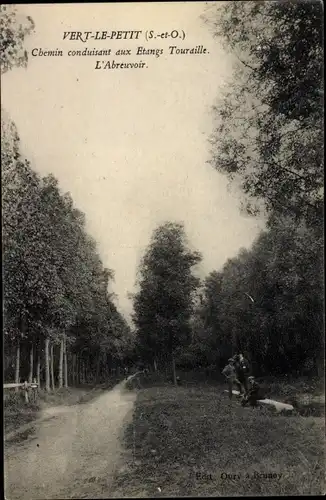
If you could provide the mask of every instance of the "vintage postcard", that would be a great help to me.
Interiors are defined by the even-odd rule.
[[[323,226],[324,222],[323,125],[323,6],[321,1],[271,1],[6,4],[1,5],[1,143],[4,347],[4,467],[6,500],[43,500],[83,498],[230,497],[325,494],[325,444]]]

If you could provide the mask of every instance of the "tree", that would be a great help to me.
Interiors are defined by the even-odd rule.
[[[19,66],[26,67],[28,59],[27,53],[24,49],[24,44],[25,36],[31,33],[34,28],[34,23],[30,16],[25,17],[17,12],[17,8],[13,5],[1,5],[0,10],[0,34],[1,74],[11,69],[15,66]]]
[[[312,225],[320,226],[323,206],[323,113],[322,109],[323,79],[322,2],[274,1],[255,2],[249,1],[235,1],[216,6],[205,17],[215,36],[219,38],[237,62],[232,79],[228,84],[223,96],[214,108],[216,129],[211,139],[212,149],[212,165],[231,179],[239,178],[244,192],[247,196],[247,211],[257,213],[261,199],[268,212],[291,215],[298,219],[303,218]]]
[[[228,176],[231,181],[239,181],[245,196],[245,207],[253,216],[263,210],[268,214],[267,229],[259,237],[249,252],[242,251],[237,258],[228,261],[217,277],[210,276],[219,288],[215,302],[205,296],[207,324],[218,338],[221,345],[232,344],[233,348],[248,349],[259,371],[302,372],[307,362],[314,368],[322,366],[321,356],[323,341],[322,299],[323,291],[321,277],[323,237],[323,112],[322,108],[323,86],[322,4],[318,2],[238,1],[211,6],[204,19],[235,61],[232,79],[227,85],[213,110],[217,125],[211,138],[211,162],[214,167]],[[248,292],[255,298],[254,303],[248,304],[245,297]]]
[[[59,386],[68,386],[69,367],[68,358],[72,353],[71,380],[84,379],[93,367],[91,359],[96,356],[98,369],[97,378],[107,373],[107,357],[119,363],[130,354],[133,339],[130,329],[122,316],[114,306],[107,288],[114,272],[104,268],[98,253],[96,243],[86,232],[84,214],[75,208],[70,195],[61,193],[58,182],[53,175],[42,178],[36,174],[28,161],[21,155],[18,131],[3,109],[1,115],[1,145],[3,232],[4,323],[6,368],[11,370],[15,362],[15,381],[19,383],[21,375],[32,380],[34,370],[34,356],[36,352],[36,368],[38,383],[42,380],[41,355],[44,355],[45,387],[47,391],[54,388],[54,370],[58,369]],[[27,52],[23,49],[25,36],[31,32],[34,26],[32,19],[19,14],[14,6],[1,6],[0,28],[1,70],[2,74],[16,66],[27,66]],[[55,354],[59,345],[59,361],[55,364]]]
[[[2,177],[3,185],[2,191],[3,225],[3,262],[5,333],[9,341],[17,344],[17,363],[21,362],[19,354],[21,341],[27,338],[30,330],[30,323],[29,308],[25,297],[29,297],[29,301],[33,300],[34,294],[34,287],[33,278],[29,271],[35,264],[33,252],[38,252],[37,243],[37,226],[35,219],[35,215],[37,211],[37,200],[39,185],[38,177],[30,169],[28,163],[19,159],[13,162],[5,161],[3,165]],[[19,382],[19,366],[16,370],[16,382]],[[25,244],[29,240],[29,245]]]
[[[155,230],[149,247],[141,263],[139,271],[139,292],[134,295],[134,314],[133,318],[137,328],[138,340],[143,356],[147,361],[165,363],[170,358],[172,365],[173,376],[175,381],[175,369],[174,352],[177,346],[186,342],[189,338],[190,331],[189,322],[192,313],[194,293],[200,281],[192,274],[192,268],[199,263],[201,257],[199,253],[189,250],[183,226],[180,224],[168,222]]]
[[[254,243],[250,251],[241,251],[237,257],[227,261],[221,271],[211,273],[205,281],[203,304],[198,313],[203,320],[201,327],[203,331],[201,338],[206,338],[202,358],[214,351],[216,364],[221,366],[234,351],[242,351],[251,359],[256,374],[261,375],[265,373],[282,374],[321,374],[323,363],[323,287],[321,270],[323,266],[322,242],[314,237],[314,230],[306,225],[293,225],[292,218],[280,218],[272,228],[261,233]],[[200,343],[200,337],[195,340]]]
[[[79,356],[84,369],[91,370],[90,359],[104,352],[120,363],[125,355],[129,330],[123,319],[112,303],[108,291],[108,285],[113,276],[113,271],[103,268],[95,243],[85,232],[85,216],[74,208],[70,195],[61,195],[57,181],[52,175],[41,179],[31,168],[30,164],[19,154],[19,140],[14,127],[11,123],[3,134],[6,149],[2,150],[3,210],[3,235],[5,342],[9,357],[11,348],[16,349],[16,382],[20,377],[20,366],[25,367],[29,361],[28,377],[32,378],[34,362],[34,352],[37,352],[37,375],[40,379],[40,352],[44,352],[45,388],[50,391],[50,374],[53,382],[55,345],[60,345],[60,355],[57,367],[59,386],[68,385],[68,359],[70,347],[74,343],[73,351],[80,349]]]

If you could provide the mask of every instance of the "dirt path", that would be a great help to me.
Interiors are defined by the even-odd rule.
[[[36,500],[82,498],[108,498],[114,473],[120,462],[122,433],[125,425],[132,417],[132,410],[136,394],[124,390],[124,381],[113,389],[87,404],[52,409],[52,418],[35,423],[36,431],[33,436],[21,444],[14,444],[5,450],[5,500]]]

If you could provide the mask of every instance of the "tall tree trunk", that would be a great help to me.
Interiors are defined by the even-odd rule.
[[[97,359],[96,372],[96,383],[99,383],[100,375],[100,369],[101,359],[101,355],[99,354]]]
[[[175,366],[175,361],[173,353],[171,354],[172,360],[172,365],[173,381],[174,385],[177,385],[176,371]]]
[[[34,382],[33,381],[33,363],[34,359],[33,354],[33,342],[30,347],[30,365],[28,381],[30,383]]]
[[[81,381],[81,363],[80,356],[81,355],[77,354],[77,384],[80,385]]]
[[[75,372],[76,368],[76,355],[74,354],[72,354],[72,385],[75,386],[76,384]]]
[[[81,383],[84,384],[85,382],[85,370],[84,361],[82,358],[80,362],[81,368],[80,372],[81,376]]]
[[[64,387],[67,388],[68,388],[68,371],[67,354],[67,348],[66,335],[64,335],[64,341],[63,339],[64,345]]]
[[[79,371],[78,373],[79,363],[78,354],[76,354],[75,357],[75,385],[78,385],[79,383]]]
[[[112,375],[110,371],[109,372],[108,356],[107,352],[105,352],[104,359],[104,375],[106,379],[110,377]]]
[[[74,357],[75,361],[74,362],[74,385],[77,385],[78,383],[78,355],[75,354]]]
[[[41,382],[40,373],[41,364],[40,361],[40,353],[38,350],[37,355],[37,359],[36,370],[36,374],[38,387],[40,390],[40,380]]]
[[[238,352],[237,350],[238,336],[236,330],[234,329],[232,333],[232,356],[236,354]]]
[[[165,374],[167,379],[170,379],[171,375],[171,371],[170,364],[169,354],[165,354],[164,357],[164,362]]]
[[[63,358],[64,346],[64,342],[63,338],[61,338],[60,344],[60,348],[59,367],[59,374],[58,376],[59,388],[60,390],[63,386]]]
[[[55,345],[51,344],[51,350],[50,348],[51,357],[50,361],[51,365],[51,386],[53,391],[55,390],[55,386],[54,371],[54,346]]]
[[[322,378],[324,375],[325,367],[325,363],[323,358],[319,357],[318,357],[315,364],[316,364],[316,368],[317,376],[318,378]]]
[[[45,340],[45,390],[48,392],[50,392],[50,372],[49,353],[49,348],[50,340],[51,339],[47,338]]]
[[[16,358],[15,377],[15,384],[19,384],[20,382],[20,339],[18,339],[16,349]],[[15,390],[17,393],[19,388],[17,386],[15,389]]]
[[[154,361],[154,371],[157,372],[157,362],[155,358]]]

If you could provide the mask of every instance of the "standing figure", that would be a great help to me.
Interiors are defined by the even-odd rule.
[[[237,378],[240,383],[240,392],[242,395],[245,391],[246,394],[248,390],[247,376],[249,372],[249,364],[242,354],[239,354],[234,357],[235,361],[235,367]]]
[[[233,358],[228,359],[228,363],[223,370],[222,373],[225,377],[227,381],[228,385],[229,398],[232,399],[232,393],[233,385],[235,384],[239,387],[241,388],[241,384],[237,378],[235,367],[235,363]]]

